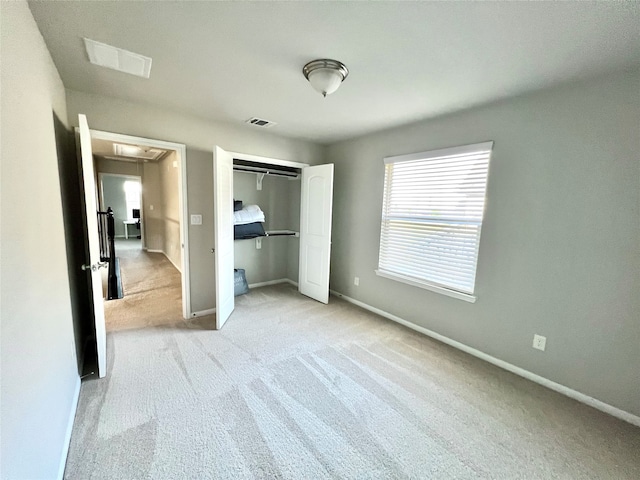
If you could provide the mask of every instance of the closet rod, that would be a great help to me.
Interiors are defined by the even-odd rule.
[[[233,168],[234,171],[239,171],[249,173],[253,173],[270,175],[286,177],[291,178],[298,178],[299,174],[298,173],[282,171],[270,169],[256,167],[244,166],[238,166],[234,165]]]

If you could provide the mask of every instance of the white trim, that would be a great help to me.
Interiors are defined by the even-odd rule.
[[[236,152],[228,151],[229,154],[235,159],[243,160],[274,165],[284,166],[303,169],[302,168],[311,166],[309,164],[266,157]]]
[[[183,311],[183,316],[185,319],[190,318],[191,314],[190,279],[190,266],[189,268],[190,252],[189,245],[188,198],[187,170],[186,161],[186,145],[182,144],[178,150],[178,161],[180,168],[178,173],[179,179],[179,188],[180,232],[182,268],[180,268],[182,283]]]
[[[297,287],[298,283],[286,278],[279,279],[270,281],[254,283],[255,284],[249,284],[249,288],[258,288],[264,286],[279,284],[284,283],[289,283]],[[196,317],[204,316],[213,314],[216,312],[216,308],[208,309],[191,313],[191,318]]]
[[[78,376],[72,400],[71,410],[70,408],[68,423],[62,450],[58,473],[56,478],[60,480],[63,479],[66,466],[67,457],[70,446],[71,437],[80,394],[81,382],[81,378]]]
[[[430,159],[447,156],[461,155],[469,153],[492,151],[494,141],[487,141],[479,143],[453,147],[439,149],[415,153],[384,157],[384,164],[396,163],[400,162],[417,160]]]
[[[159,253],[163,254],[172,265],[181,273],[180,267],[170,258],[164,250],[156,249],[152,249],[144,248],[145,251],[149,253]]]
[[[182,273],[181,268],[179,265],[177,265],[164,251],[162,252],[171,264],[175,267],[178,272]]]
[[[102,131],[90,129],[92,138],[103,140],[116,142],[131,143],[144,146],[155,147],[171,150],[178,150],[183,144],[135,136],[111,132]]]
[[[180,215],[180,237],[182,252],[182,268],[178,270],[181,272],[182,296],[183,316],[186,320],[191,317],[191,303],[190,290],[191,292],[189,258],[190,260],[188,223],[186,220],[188,217],[188,194],[186,162],[186,145],[177,143],[103,131],[94,130],[90,130],[92,138],[116,142],[131,143],[144,146],[155,147],[176,151],[180,168],[178,174],[179,203]]]
[[[460,292],[433,284],[422,282],[397,274],[394,274],[377,269],[375,271],[376,275],[396,281],[411,285],[416,287],[421,288],[462,300],[472,303],[475,303],[476,297],[472,295]]]
[[[192,312],[190,318],[198,317],[203,316],[214,314],[216,312],[216,308],[212,308],[210,309],[194,312]]]
[[[282,278],[280,279],[273,280],[262,282],[253,283],[251,284],[247,284],[250,289],[279,284],[284,283],[288,283],[292,281],[286,278]]]
[[[630,413],[563,385],[555,382],[509,363],[489,355],[483,352],[408,321],[397,316],[342,294],[334,290],[330,290],[331,294],[353,304],[435,339],[517,375],[564,395],[577,401],[627,422],[640,427],[640,416]]]

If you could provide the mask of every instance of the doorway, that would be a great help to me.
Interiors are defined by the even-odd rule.
[[[106,301],[104,306],[106,330],[110,331],[174,323],[189,317],[190,313],[187,238],[186,213],[186,150],[185,145],[125,135],[91,130],[91,142],[97,182],[97,199],[101,212],[111,208],[115,229],[115,254],[118,260],[124,298]],[[103,274],[103,286],[107,280]]]

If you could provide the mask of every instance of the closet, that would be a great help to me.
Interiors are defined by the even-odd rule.
[[[234,310],[234,268],[245,268],[250,283],[267,284],[297,277],[299,292],[323,303],[328,303],[333,181],[333,164],[311,166],[301,163],[224,151],[216,145],[213,152],[215,269],[216,285],[216,328],[221,328]],[[234,199],[243,201],[244,205],[256,204],[265,212],[264,230],[266,235],[252,239],[234,240]]]

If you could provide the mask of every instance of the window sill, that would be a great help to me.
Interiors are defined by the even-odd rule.
[[[401,275],[379,270],[375,270],[375,273],[379,276],[417,287],[421,288],[445,295],[471,303],[475,303],[476,297],[473,295],[463,293],[432,284],[415,280]]]

